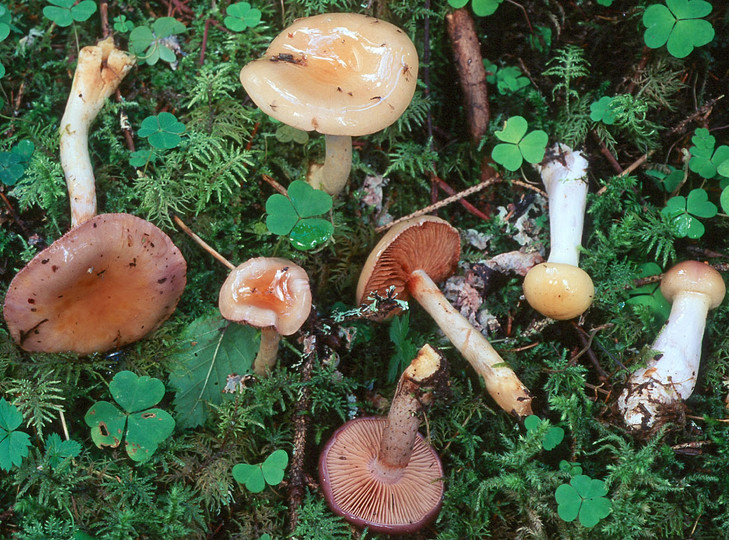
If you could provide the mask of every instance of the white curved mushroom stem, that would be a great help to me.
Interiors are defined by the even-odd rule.
[[[98,114],[108,97],[117,89],[118,85],[134,64],[134,58],[115,48],[112,38],[110,37],[95,45],[82,48],[79,54],[78,62],[66,107],[60,126],[60,158],[68,188],[71,207],[72,228],[88,220],[96,214],[96,204],[95,181],[88,149],[88,132],[91,124]]]
[[[438,326],[484,380],[488,392],[503,409],[521,417],[532,414],[531,406],[532,396],[513,371],[483,335],[475,328],[451,305],[428,275],[421,270],[416,270],[412,274],[407,286],[410,293],[431,316]]]
[[[663,278],[661,289],[665,296],[673,301],[668,321],[661,330],[651,348],[655,354],[645,367],[634,372],[618,400],[618,407],[622,413],[628,426],[635,429],[649,429],[653,427],[662,408],[675,402],[687,399],[692,394],[695,387],[700,363],[701,349],[708,311],[721,303],[725,293],[725,286],[720,274],[708,266],[695,261],[687,261],[672,268]]]
[[[553,157],[546,162],[537,166],[548,195],[550,228],[550,251],[548,262],[561,263],[578,266],[588,187],[586,180],[588,162],[579,151],[575,151],[558,142],[551,150]]]
[[[405,370],[399,380],[397,388],[392,400],[375,466],[384,475],[394,477],[407,466],[410,461],[421,420],[421,414],[424,408],[432,404],[434,390],[445,384],[446,363],[443,357],[427,343],[419,351],[416,357]]]
[[[350,174],[352,163],[352,137],[344,135],[325,135],[326,152],[324,164],[312,164],[307,175],[308,182],[316,189],[320,189],[333,196],[338,195],[345,187]]]
[[[281,335],[275,328],[271,327],[261,329],[261,338],[258,352],[253,364],[253,370],[258,376],[263,376],[273,369],[276,363]]]

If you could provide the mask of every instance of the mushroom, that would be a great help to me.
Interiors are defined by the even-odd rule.
[[[588,309],[594,296],[594,287],[590,276],[578,267],[588,186],[586,180],[588,162],[579,151],[575,151],[558,142],[552,149],[546,160],[537,166],[548,194],[550,229],[550,253],[546,262],[536,265],[527,273],[523,285],[524,297],[535,310],[552,319],[567,320],[579,316]]]
[[[87,46],[80,51],[78,63],[60,130],[60,146],[61,164],[66,177],[71,205],[72,230],[34,257],[12,280],[4,304],[4,317],[13,338],[24,350],[42,352],[74,352],[80,354],[102,352],[134,342],[160,326],[174,311],[186,283],[186,263],[180,252],[165,233],[152,224],[128,214],[104,214],[96,216],[96,199],[93,170],[87,146],[89,127],[104,104],[134,63],[133,59],[115,47],[110,37],[95,46]]]
[[[532,414],[531,407],[532,396],[516,375],[480,332],[448,302],[435,283],[445,279],[454,273],[460,256],[460,239],[458,231],[444,220],[433,216],[423,216],[401,222],[389,230],[370,253],[360,276],[357,289],[357,303],[369,302],[368,297],[375,292],[383,297],[391,286],[400,299],[405,300],[411,295],[427,311],[451,342],[471,364],[478,374],[483,377],[487,391],[504,410],[522,417]]]
[[[312,165],[307,180],[315,187],[334,195],[340,193],[346,184],[351,169],[352,137],[370,134],[381,130],[395,122],[408,106],[414,94],[417,79],[418,59],[414,44],[402,30],[387,22],[365,15],[349,13],[332,13],[298,19],[273,40],[263,57],[244,66],[240,73],[240,80],[251,99],[268,115],[300,130],[314,130],[325,135],[326,155],[324,165]]]
[[[667,406],[688,398],[694,390],[701,356],[701,347],[708,311],[719,306],[725,296],[726,288],[721,275],[711,267],[698,261],[686,261],[676,265],[664,274],[660,288],[666,299],[673,302],[668,321],[661,330],[651,348],[651,357],[646,366],[637,370],[631,375],[625,388],[618,399],[618,406],[628,426],[634,429],[651,429]]]
[[[72,228],[96,215],[96,204],[95,181],[88,149],[88,137],[89,127],[100,111],[106,100],[118,87],[121,81],[134,65],[134,58],[117,49],[110,36],[95,46],[85,46],[79,53],[77,66],[60,128],[60,157],[68,188],[71,207]]]
[[[320,483],[329,507],[350,522],[377,532],[392,534],[410,534],[431,522],[440,510],[444,490],[442,465],[436,452],[418,432],[422,410],[433,402],[433,391],[446,383],[446,362],[430,345],[425,345],[401,376],[387,418],[367,417],[349,421],[335,432],[322,451],[319,462]]]
[[[219,309],[224,318],[239,323],[247,324],[261,329],[261,341],[258,353],[254,361],[253,369],[256,374],[263,375],[275,365],[281,335],[290,335],[298,331],[309,316],[312,301],[308,275],[304,269],[288,260],[280,258],[257,257],[249,260],[238,266],[231,272],[221,288],[219,295]]]
[[[155,329],[172,314],[184,289],[186,267],[184,259],[169,237],[149,222],[128,214],[102,214],[89,219],[63,236],[36,256],[11,280],[4,305],[4,317],[13,339],[26,351],[53,352],[71,351],[81,354],[104,351],[134,342]]]

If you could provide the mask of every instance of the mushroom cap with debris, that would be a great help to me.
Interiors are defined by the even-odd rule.
[[[186,283],[186,263],[179,250],[165,233],[149,222],[128,214],[100,214],[71,230],[33,258],[11,281],[4,305],[4,316],[13,339],[25,350],[36,352],[74,352],[80,354],[102,352],[137,341],[160,326],[175,310]]]
[[[418,64],[417,49],[404,31],[389,23],[366,15],[347,13],[332,13],[298,19],[273,40],[263,57],[244,66],[239,76],[248,95],[266,114],[298,129],[332,135],[360,136],[380,131],[397,120],[410,103],[416,87]]]

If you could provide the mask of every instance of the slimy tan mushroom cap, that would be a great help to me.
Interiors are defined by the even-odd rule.
[[[402,30],[387,22],[361,14],[333,13],[299,19],[281,33],[270,45],[264,57],[248,64],[241,70],[240,79],[248,95],[267,114],[298,129],[332,135],[360,136],[380,131],[394,122],[409,105],[416,87],[418,59],[414,44]]]
[[[709,298],[709,309],[714,309],[720,305],[726,293],[726,287],[721,274],[709,265],[696,261],[684,261],[676,265],[666,272],[661,282],[660,290],[667,300],[672,301],[677,294],[681,292],[704,294]]]
[[[186,284],[186,263],[180,252],[165,233],[149,222],[128,214],[101,214],[73,229],[36,256],[11,282],[4,304],[4,316],[12,337],[24,350],[44,352],[75,352],[81,354],[106,351],[134,342],[156,329],[173,313]]]

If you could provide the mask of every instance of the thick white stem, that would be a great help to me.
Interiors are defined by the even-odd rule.
[[[326,152],[324,164],[315,164],[311,166],[308,175],[308,181],[314,188],[323,190],[333,196],[338,195],[346,185],[350,174],[352,163],[352,140],[350,136],[325,135]]]
[[[558,142],[552,150],[554,158],[538,167],[548,195],[550,228],[550,254],[547,262],[563,263],[578,266],[588,188],[586,178],[588,162],[579,151],[575,151]]]
[[[281,336],[275,328],[271,327],[266,327],[261,330],[261,339],[259,349],[253,365],[253,371],[260,376],[265,376],[268,371],[272,370],[276,363]]]
[[[96,215],[95,180],[88,150],[88,137],[89,127],[98,114],[108,97],[117,89],[118,85],[134,64],[134,59],[123,52],[116,49],[110,37],[95,46],[86,46],[80,52],[72,86],[60,126],[60,156],[69,192],[73,228]]]
[[[408,285],[409,292],[431,316],[439,327],[453,344],[484,379],[487,391],[504,410],[522,417],[532,414],[531,407],[532,395],[482,334],[475,328],[451,305],[428,275],[421,270],[416,270],[411,275]]]
[[[674,299],[669,318],[657,337],[652,347],[657,354],[647,365],[632,374],[625,389],[618,400],[618,406],[625,418],[627,424],[636,429],[644,429],[652,427],[660,409],[673,402],[686,399],[693,393],[700,362],[701,348],[707,315],[711,301],[707,295],[694,292],[680,292]]]

